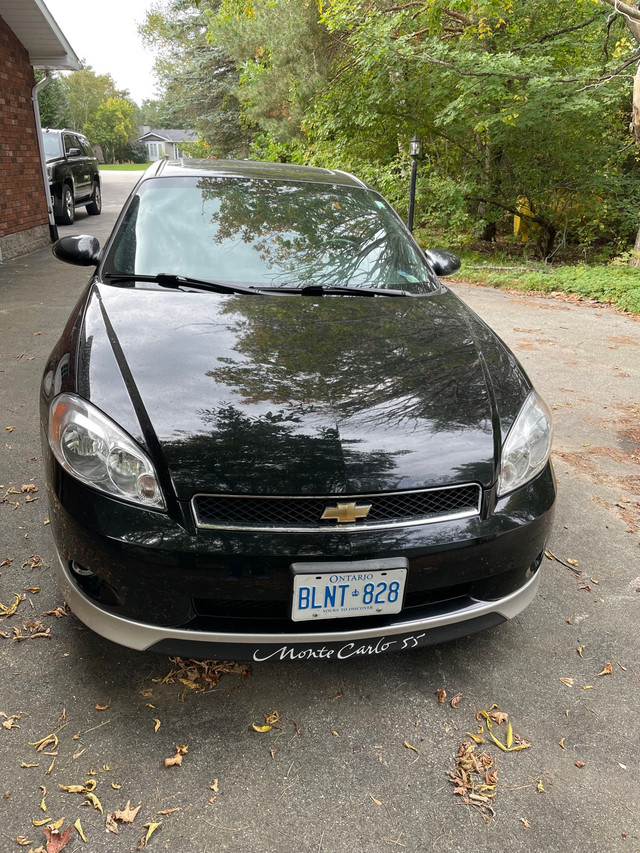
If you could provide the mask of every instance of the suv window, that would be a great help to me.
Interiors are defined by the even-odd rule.
[[[65,135],[64,140],[65,154],[69,155],[70,151],[73,149],[77,149],[82,150],[80,143],[77,137],[69,135]]]
[[[59,157],[62,155],[60,135],[52,132],[42,132],[42,138],[44,143],[45,155],[46,159],[54,159]]]

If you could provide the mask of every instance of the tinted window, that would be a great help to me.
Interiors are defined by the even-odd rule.
[[[300,182],[205,177],[158,179],[145,182],[134,199],[105,263],[105,271],[154,275],[160,272],[258,286],[299,286],[318,283],[325,286],[399,288],[420,292],[431,291],[437,283],[426,263],[389,206],[373,190]]]

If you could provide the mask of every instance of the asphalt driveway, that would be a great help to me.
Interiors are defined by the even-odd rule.
[[[240,853],[366,853],[383,850],[432,851],[634,851],[640,849],[640,782],[637,710],[640,697],[640,323],[605,307],[552,298],[539,298],[456,284],[452,287],[511,345],[554,412],[559,501],[554,532],[538,598],[518,619],[483,634],[430,649],[351,660],[214,667],[128,651],[94,635],[66,612],[52,575],[53,548],[48,529],[37,416],[38,387],[45,360],[87,278],[87,271],[61,264],[46,249],[0,266],[0,385],[2,389],[0,467],[0,601],[7,609],[20,596],[15,613],[0,619],[0,851],[46,849],[45,825],[64,819],[60,832],[78,821],[86,840],[73,828],[65,851],[135,851],[151,829],[147,849],[189,853],[236,851]],[[103,172],[105,210],[99,218],[84,214],[60,233],[91,233],[104,240],[136,174]],[[515,732],[531,746],[515,752],[501,751],[476,715],[482,710],[507,713]],[[473,770],[473,760],[458,752],[465,741],[494,761],[477,775],[478,800],[464,804],[448,773]],[[507,725],[493,721],[493,734],[505,746]],[[62,849],[55,835],[50,850]]]

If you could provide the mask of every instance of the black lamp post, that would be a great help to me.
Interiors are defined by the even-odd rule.
[[[415,134],[409,145],[409,152],[412,159],[410,185],[410,191],[408,215],[408,227],[411,232],[413,231],[413,226],[417,168],[417,161],[421,151],[421,141]]]

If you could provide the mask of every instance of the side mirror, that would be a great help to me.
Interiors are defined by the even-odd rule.
[[[453,253],[447,250],[429,249],[424,252],[427,259],[438,276],[447,276],[452,275],[459,271],[461,267],[461,260]]]
[[[71,148],[66,153],[66,157],[80,156],[82,151],[78,148]]]
[[[52,252],[56,258],[67,263],[80,266],[97,266],[100,261],[100,246],[99,242],[95,237],[86,235],[64,237],[56,241],[52,247]]]

